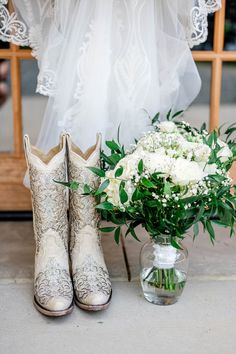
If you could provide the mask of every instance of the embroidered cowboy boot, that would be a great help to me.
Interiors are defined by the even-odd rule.
[[[81,308],[86,310],[95,311],[106,309],[110,303],[111,297],[111,284],[109,276],[102,251],[100,234],[98,228],[99,220],[99,216],[95,208],[96,202],[94,197],[82,195],[84,190],[83,187],[86,184],[96,188],[99,184],[99,178],[92,173],[87,167],[99,167],[100,159],[101,135],[99,134],[95,145],[88,149],[84,154],[78,147],[73,144],[69,135],[67,135],[68,163],[69,180],[79,182],[79,188],[76,190],[70,190],[70,201],[69,206],[70,222],[70,247],[72,266],[73,281],[75,293],[75,302]]]
[[[34,291],[34,304],[38,311],[48,316],[62,316],[71,312],[73,308],[73,289],[69,269],[68,240],[67,197],[65,187],[54,182],[53,180],[66,181],[66,137],[62,135],[60,144],[54,148],[46,155],[31,145],[28,135],[24,136],[25,153],[29,171],[30,185],[32,200],[33,216],[34,234],[36,243],[35,266]]]

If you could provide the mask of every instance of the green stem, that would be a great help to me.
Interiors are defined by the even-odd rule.
[[[172,291],[175,291],[177,286],[179,285],[181,289],[181,284],[176,284],[175,281],[175,270],[174,268],[168,269],[161,269],[154,267],[152,267],[152,268],[145,278],[144,277],[143,281],[147,281],[150,285],[160,289]]]
[[[155,269],[154,265],[148,274],[143,280],[144,281],[146,281],[149,277],[155,270],[156,268]]]

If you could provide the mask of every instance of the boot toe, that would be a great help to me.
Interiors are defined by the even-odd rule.
[[[107,303],[109,299],[109,296],[101,293],[98,293],[94,294],[90,294],[85,298],[81,301],[84,304],[90,306],[96,306],[103,305]]]
[[[63,311],[69,309],[70,305],[71,307],[72,300],[69,300],[62,297],[57,297],[50,299],[47,303],[47,304],[43,306],[46,309],[50,311]]]

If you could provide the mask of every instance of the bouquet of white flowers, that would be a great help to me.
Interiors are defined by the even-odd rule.
[[[207,132],[204,124],[201,129],[194,128],[184,121],[175,121],[180,112],[171,116],[171,110],[167,116],[167,121],[160,122],[158,113],[152,120],[153,130],[147,133],[133,145],[130,151],[126,152],[123,146],[113,140],[105,143],[112,153],[106,154],[102,151],[102,164],[100,169],[91,167],[91,171],[101,177],[101,183],[98,189],[94,190],[89,185],[84,185],[84,194],[91,194],[96,196],[99,200],[96,208],[101,211],[104,220],[113,222],[114,226],[100,229],[104,232],[114,231],[115,241],[119,243],[122,224],[127,226],[126,237],[129,233],[137,240],[135,228],[140,225],[146,229],[154,243],[152,247],[154,254],[153,264],[150,268],[146,267],[141,277],[143,286],[153,286],[161,291],[177,292],[178,297],[185,284],[186,277],[180,272],[176,270],[174,266],[178,259],[185,256],[181,252],[182,246],[180,242],[185,236],[189,229],[193,226],[194,238],[199,234],[199,222],[203,225],[204,230],[208,232],[213,244],[215,239],[214,224],[230,228],[230,235],[233,235],[236,216],[236,209],[235,188],[228,172],[236,158],[236,147],[233,135],[236,130],[235,125],[231,125],[225,132],[225,142],[220,139],[220,131]],[[76,182],[70,181],[69,186],[76,187]],[[165,297],[166,293],[161,293],[161,297]],[[151,293],[149,287],[147,293]]]
[[[178,247],[178,239],[182,239],[188,230],[194,225],[194,236],[198,235],[198,224],[201,223],[208,232],[213,243],[215,236],[212,222],[230,228],[232,236],[236,219],[235,208],[235,188],[229,175],[229,170],[232,166],[236,156],[236,148],[235,141],[231,137],[236,128],[231,125],[226,131],[226,143],[219,138],[219,132],[214,131],[210,134],[206,131],[204,125],[200,130],[193,128],[186,122],[174,122],[176,115],[163,122],[159,122],[159,113],[152,121],[155,131],[148,132],[133,146],[131,151],[125,153],[124,148],[114,141],[105,142],[111,151],[110,155],[102,153],[103,169],[91,169],[102,178],[99,190],[89,192],[101,197],[101,203],[97,205],[105,219],[113,222],[118,227],[101,229],[105,232],[115,231],[115,241],[119,241],[121,225],[128,225],[127,234],[131,233],[136,239],[135,229],[138,225],[142,225],[153,239],[163,234],[168,237],[174,247]]]

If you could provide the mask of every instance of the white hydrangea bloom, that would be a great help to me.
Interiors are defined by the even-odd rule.
[[[227,144],[218,138],[217,141],[217,142],[221,148],[221,150],[219,151],[217,155],[220,159],[221,162],[227,162],[229,158],[231,158],[233,156],[232,152]]]
[[[110,179],[110,182],[108,186],[105,190],[105,191],[107,194],[108,198],[107,200],[115,206],[119,207],[121,206],[119,192],[120,182],[121,184],[120,180],[114,178],[114,171],[108,171],[107,170],[105,179]]]
[[[158,126],[161,132],[167,133],[171,133],[179,131],[178,130],[178,129],[175,123],[170,121],[164,121],[162,122],[158,125]]]
[[[115,170],[115,171],[122,166],[123,168],[123,172],[121,178],[127,180],[131,179],[137,174],[138,170],[138,164],[141,158],[141,152],[138,154],[135,152],[129,155],[128,155],[119,162]]]
[[[192,143],[192,144],[194,159],[197,162],[207,162],[210,156],[211,152],[211,150],[209,146],[205,144],[197,143]]]
[[[179,158],[175,160],[171,170],[171,178],[173,183],[177,185],[184,186],[186,186],[193,183],[196,183],[203,179],[206,175],[203,170],[196,161],[189,161],[185,159],[181,158]]]
[[[166,177],[168,177],[170,173],[172,165],[173,165],[173,158],[167,156],[156,152],[155,153],[145,152],[145,154],[143,158],[145,169],[149,172],[147,173],[152,174],[156,172],[161,172]]]
[[[217,165],[215,164],[207,164],[204,168],[204,172],[208,175],[210,175],[218,173]]]
[[[108,201],[112,203],[114,206],[121,207],[122,205],[120,201],[119,189],[122,180],[126,181],[125,182],[125,190],[129,198],[127,204],[128,204],[131,199],[133,193],[135,189],[134,185],[132,180],[138,178],[138,165],[139,161],[143,158],[144,154],[142,149],[133,152],[132,154],[128,155],[118,162],[116,169],[111,171],[107,171],[105,178],[110,180],[109,184],[105,191],[108,197]],[[116,170],[123,166],[123,172],[120,177],[116,178],[115,177]]]

